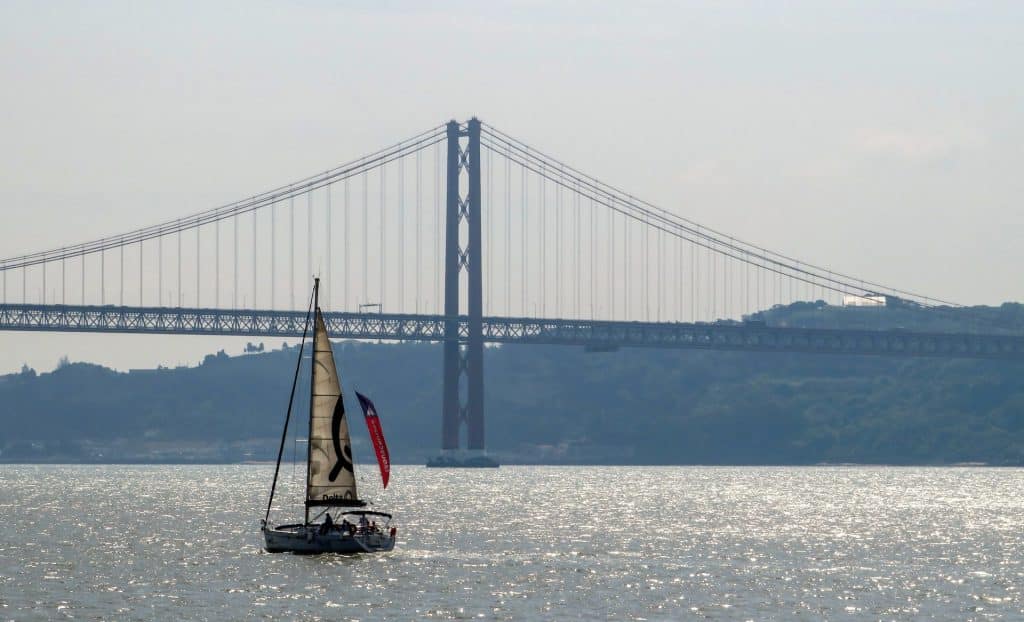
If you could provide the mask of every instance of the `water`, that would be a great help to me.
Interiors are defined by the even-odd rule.
[[[1022,619],[1024,470],[969,468],[697,468],[503,467],[498,470],[436,470],[398,466],[392,476],[393,485],[384,496],[367,480],[367,492],[395,511],[399,526],[399,547],[391,554],[348,558],[330,555],[306,557],[261,552],[258,526],[272,469],[265,466],[1,466],[0,477],[0,619],[222,620],[227,619],[680,619]],[[295,484],[287,467],[286,484]]]

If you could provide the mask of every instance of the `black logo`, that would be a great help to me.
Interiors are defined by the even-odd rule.
[[[340,434],[340,428],[345,416],[343,398],[339,395],[332,417],[332,441],[335,452],[337,456],[337,462],[331,470],[328,476],[330,481],[334,482],[343,468],[353,474],[353,465],[350,445],[346,442],[344,447],[341,446]]]

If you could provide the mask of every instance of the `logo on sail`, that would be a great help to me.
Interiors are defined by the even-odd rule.
[[[339,394],[333,414],[331,427],[332,433],[332,441],[337,461],[327,476],[331,482],[335,481],[343,468],[354,475],[353,468],[353,464],[350,445],[346,442],[343,448],[341,444],[341,426],[344,421],[345,413],[343,399]]]

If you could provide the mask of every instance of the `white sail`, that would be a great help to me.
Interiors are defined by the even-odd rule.
[[[348,425],[333,353],[321,312],[318,307],[316,311],[313,345],[312,400],[309,445],[309,469],[307,485],[307,505],[363,505],[358,500]]]

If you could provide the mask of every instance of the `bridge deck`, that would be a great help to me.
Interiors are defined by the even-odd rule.
[[[777,352],[788,352],[1024,360],[1024,336],[823,329],[782,328],[759,325],[618,322],[612,321],[487,317],[483,321],[484,341],[491,343],[569,345],[599,348],[642,347]],[[301,336],[306,312],[292,311],[2,304],[0,308],[0,330],[255,336]],[[334,338],[375,339],[402,341],[444,341],[445,316],[365,313],[326,313],[325,319]],[[468,319],[463,316],[457,319],[460,342],[468,336]]]

